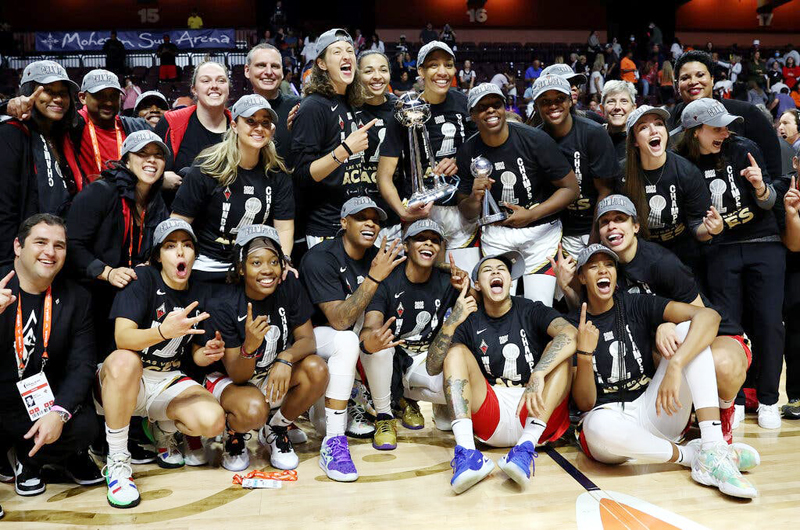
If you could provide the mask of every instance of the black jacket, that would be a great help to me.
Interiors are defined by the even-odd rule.
[[[116,167],[104,171],[99,179],[91,184],[76,196],[67,219],[68,247],[67,258],[71,273],[80,278],[93,279],[102,273],[106,265],[113,268],[129,265],[122,260],[123,248],[127,248],[128,241],[125,236],[125,221],[122,204],[123,199],[130,207],[130,211],[135,213],[135,187],[137,180],[136,176],[124,167]],[[133,265],[145,262],[149,256],[155,228],[159,223],[168,217],[169,213],[159,191],[162,180],[159,180],[151,191],[149,203],[146,208],[141,250],[134,244]]]

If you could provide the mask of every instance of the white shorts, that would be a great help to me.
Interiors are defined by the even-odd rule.
[[[426,368],[427,352],[416,353],[414,356],[407,352],[412,359],[412,365],[402,374],[402,380],[405,397],[419,401],[425,401],[437,404],[446,404],[443,388],[443,374],[432,376],[428,374]]]
[[[148,417],[151,421],[168,421],[166,411],[171,401],[177,397],[184,391],[193,386],[200,386],[198,383],[179,371],[158,372],[154,370],[144,369],[140,383],[135,407],[132,416]],[[95,398],[95,403],[98,414],[105,415],[101,405]]]
[[[224,374],[219,372],[214,372],[206,375],[204,385],[207,390],[219,401],[224,390],[233,382],[231,378]],[[268,378],[268,372],[257,374],[250,378],[248,382],[259,389],[266,398],[266,385]],[[278,408],[282,405],[285,395],[282,399],[275,403],[269,403],[272,409]]]
[[[494,255],[513,250],[519,251],[524,256],[526,267],[525,274],[533,274],[547,271],[550,264],[549,260],[556,255],[558,244],[562,238],[562,223],[557,219],[552,222],[532,227],[518,228],[494,225],[484,226],[481,238],[481,244],[483,255]]]
[[[431,209],[429,217],[440,225],[444,234],[444,238],[447,242],[447,249],[455,249],[466,248],[473,245],[478,236],[478,228],[477,220],[467,220],[461,213],[457,206],[442,206],[434,205]]]
[[[564,236],[561,240],[562,248],[572,257],[576,259],[582,250],[588,247],[589,243],[589,235],[583,235],[579,236]]]
[[[525,389],[524,387],[508,387],[491,385],[494,391],[499,405],[499,420],[496,428],[489,438],[481,441],[493,447],[510,447],[516,445],[523,431],[523,427],[518,416],[516,414],[516,410]]]

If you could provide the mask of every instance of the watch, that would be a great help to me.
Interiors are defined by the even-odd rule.
[[[71,418],[71,414],[66,410],[61,407],[55,406],[50,409],[50,412],[54,412],[58,414],[60,418],[63,423],[67,423]]]

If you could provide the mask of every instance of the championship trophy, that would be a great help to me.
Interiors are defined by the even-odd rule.
[[[507,219],[507,214],[498,206],[489,189],[484,190],[482,210],[482,215],[477,222],[481,226],[489,225]],[[487,158],[479,156],[473,160],[470,166],[470,171],[474,178],[488,178],[493,170],[492,164]]]
[[[425,124],[431,117],[430,105],[419,97],[421,96],[413,91],[405,94],[396,101],[394,115],[400,124],[408,128],[412,187],[412,194],[408,202],[408,207],[420,206],[444,198],[452,197],[458,185],[444,181],[444,176],[433,173],[436,163],[431,144],[430,138]],[[424,180],[429,171],[432,175],[433,181],[433,187],[429,189],[425,187]],[[427,154],[427,171],[423,169],[423,157]]]

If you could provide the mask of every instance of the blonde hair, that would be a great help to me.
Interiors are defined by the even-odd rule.
[[[228,186],[235,182],[239,165],[241,161],[241,154],[238,144],[238,134],[235,129],[231,127],[226,132],[221,142],[205,149],[197,157],[198,167],[202,172],[218,181],[220,186]],[[259,152],[259,162],[264,164],[265,176],[270,171],[281,171],[288,174],[289,172],[282,158],[277,153],[274,143],[271,139]]]

